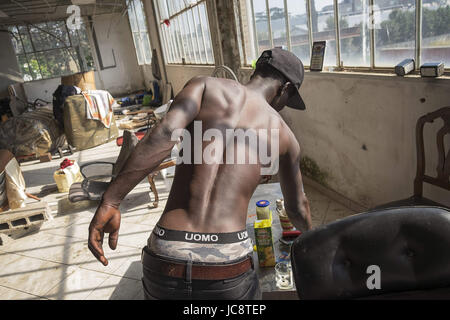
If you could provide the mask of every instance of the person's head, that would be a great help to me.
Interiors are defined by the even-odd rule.
[[[302,62],[291,52],[278,48],[264,51],[256,63],[255,71],[252,76],[252,79],[257,76],[273,80],[277,93],[270,103],[270,104],[275,110],[279,111],[286,106],[296,109],[303,110],[305,109],[305,105],[298,91],[304,76],[304,68]]]
[[[273,82],[276,87],[277,94],[269,103],[275,110],[279,111],[283,109],[286,105],[291,97],[295,94],[295,88],[293,84],[279,71],[268,64],[261,64],[256,67],[255,71],[251,77],[251,79],[258,77],[274,80]]]

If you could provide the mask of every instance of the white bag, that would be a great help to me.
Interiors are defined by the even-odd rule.
[[[58,191],[61,193],[69,191],[72,184],[76,182],[80,182],[83,181],[83,177],[80,171],[80,168],[75,161],[73,164],[63,169],[60,169],[54,172],[54,179],[57,185]]]
[[[6,192],[8,200],[9,208],[12,209],[22,208],[25,207],[25,201],[27,197],[25,190],[25,181],[19,164],[15,158],[12,158],[8,163],[5,168],[6,182]]]

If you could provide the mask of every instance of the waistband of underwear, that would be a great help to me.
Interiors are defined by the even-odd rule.
[[[234,243],[244,241],[249,238],[247,230],[237,231],[239,232],[223,233],[204,233],[183,231],[173,230],[163,228],[160,226],[156,225],[153,232],[157,237],[164,240],[173,241],[178,241],[194,243],[213,244],[221,244]]]

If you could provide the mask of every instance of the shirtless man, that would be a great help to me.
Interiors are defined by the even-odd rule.
[[[253,267],[252,243],[246,231],[246,220],[249,201],[261,179],[262,165],[259,160],[255,163],[195,163],[184,163],[177,165],[173,183],[165,209],[142,254],[144,291],[147,299],[257,299],[262,298],[257,277]],[[255,71],[249,83],[245,86],[231,80],[203,77],[197,77],[190,80],[174,100],[168,112],[159,125],[139,143],[121,171],[106,191],[89,227],[89,247],[94,256],[105,265],[109,264],[102,249],[104,234],[109,233],[109,246],[113,250],[117,247],[121,217],[119,206],[124,197],[165,159],[169,156],[183,128],[194,137],[196,124],[201,123],[201,134],[210,129],[217,129],[222,132],[232,129],[278,130],[278,154],[274,155],[279,164],[279,177],[287,214],[297,229],[304,231],[311,229],[311,219],[308,201],[304,193],[299,165],[300,157],[300,147],[294,135],[278,113],[285,105],[298,109],[306,109],[298,92],[304,73],[303,65],[297,57],[288,51],[277,48],[264,52],[258,60]],[[234,153],[244,152],[248,157],[259,149],[245,142],[233,146]],[[183,152],[194,151],[193,160],[197,151],[202,152],[212,142],[202,141],[201,146],[192,138],[191,150],[183,148]],[[216,152],[213,157],[226,159],[228,139],[223,145],[222,153]]]

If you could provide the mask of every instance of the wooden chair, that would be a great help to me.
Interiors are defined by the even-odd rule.
[[[444,189],[450,191],[450,150],[446,152],[444,142],[444,138],[446,135],[450,135],[450,107],[445,107],[420,117],[417,122],[416,129],[417,170],[414,182],[414,193],[412,197],[388,203],[376,207],[373,209],[378,209],[391,207],[412,206],[422,205],[429,206],[433,206],[448,207],[448,206],[438,203],[424,197],[423,196],[423,183],[425,182]],[[423,133],[425,124],[432,123],[439,118],[443,119],[444,125],[437,133],[436,141],[438,154],[438,165],[436,169],[437,175],[433,177],[425,174],[425,153]]]

